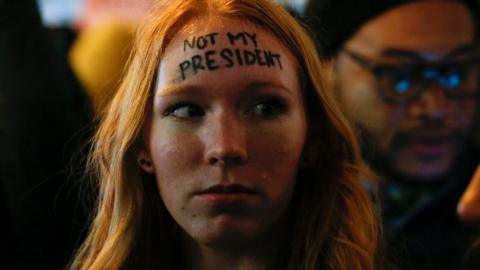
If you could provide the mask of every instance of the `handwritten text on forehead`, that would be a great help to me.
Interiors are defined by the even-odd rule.
[[[281,55],[265,49],[259,48],[256,33],[241,32],[235,33],[228,32],[225,34],[211,33],[201,36],[194,36],[184,41],[183,46],[184,52],[193,49],[203,50],[214,46],[219,38],[225,38],[230,46],[222,48],[218,50],[207,50],[203,53],[194,55],[188,59],[180,63],[179,66],[182,80],[186,79],[188,74],[196,74],[202,70],[207,70],[211,71],[221,68],[231,68],[237,66],[250,66],[255,65],[269,67],[276,67],[282,70]],[[237,47],[241,44],[245,46],[242,48]]]

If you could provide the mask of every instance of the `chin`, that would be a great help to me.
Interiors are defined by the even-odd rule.
[[[449,175],[451,162],[443,162],[440,164],[430,164],[432,163],[424,164],[426,163],[415,164],[411,166],[398,166],[395,171],[397,171],[398,174],[403,176],[402,178],[408,182],[427,183],[437,183],[444,180]]]
[[[232,219],[228,217],[218,217],[213,220],[206,222],[202,225],[196,226],[196,230],[189,233],[196,241],[212,247],[227,248],[232,248],[232,246],[242,246],[242,243],[247,243],[254,239],[259,234],[259,227],[256,221],[240,221]]]
[[[236,231],[230,231],[228,232],[227,231],[213,235],[206,235],[197,239],[193,239],[200,244],[209,247],[213,249],[219,249],[227,251],[228,250],[239,250],[248,249],[252,241],[256,237],[252,237],[251,235]]]
[[[421,156],[408,153],[399,153],[396,160],[394,160],[392,168],[393,174],[400,176],[407,182],[430,183],[437,183],[444,180],[449,174],[454,164],[454,154],[450,151],[443,155]]]

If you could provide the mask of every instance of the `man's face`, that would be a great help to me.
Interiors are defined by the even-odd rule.
[[[471,126],[476,103],[474,97],[464,98],[449,98],[439,80],[428,83],[429,71],[424,70],[419,73],[427,83],[426,89],[408,101],[394,102],[386,100],[384,95],[385,85],[381,87],[377,76],[346,51],[352,52],[378,65],[386,65],[399,70],[427,63],[453,63],[462,62],[474,55],[474,49],[463,49],[474,42],[474,25],[468,9],[461,4],[450,1],[437,1],[430,0],[414,2],[396,7],[366,22],[353,37],[345,43],[343,50],[339,52],[336,62],[336,78],[339,98],[345,110],[375,144],[376,158],[386,162],[388,167],[400,176],[419,181],[432,181],[444,177],[450,170],[465,144],[466,136]],[[469,82],[469,87],[476,89],[476,77]],[[456,78],[450,77],[447,83],[454,83]],[[402,85],[397,83],[398,91],[402,91]]]

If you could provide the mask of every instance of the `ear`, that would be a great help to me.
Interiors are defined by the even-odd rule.
[[[142,149],[138,151],[137,162],[139,166],[140,166],[142,170],[146,172],[146,173],[153,174],[155,173],[155,168],[150,154],[146,149]]]

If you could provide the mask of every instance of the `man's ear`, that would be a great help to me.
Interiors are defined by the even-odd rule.
[[[142,169],[142,170],[146,172],[146,173],[153,174],[155,173],[155,168],[150,154],[148,150],[144,149],[140,149],[137,156],[137,162]]]

